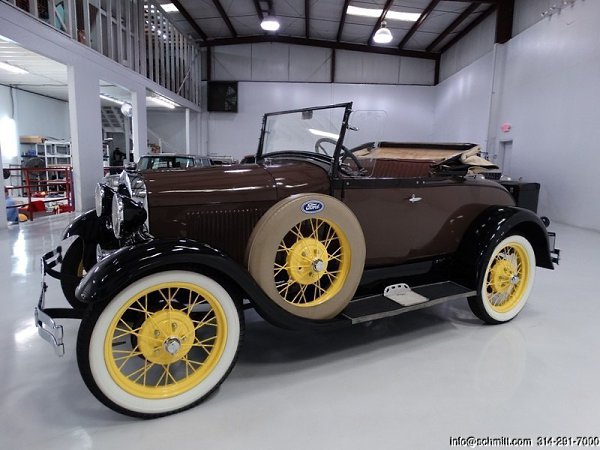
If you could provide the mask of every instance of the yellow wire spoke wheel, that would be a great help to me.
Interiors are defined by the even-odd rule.
[[[137,294],[123,305],[110,324],[105,341],[104,350],[106,363],[111,376],[122,389],[137,396],[150,399],[176,396],[188,390],[203,380],[214,368],[223,352],[227,328],[223,310],[214,296],[201,287],[181,282],[171,282],[156,285]],[[193,320],[194,310],[204,306],[197,319]],[[137,327],[135,320],[138,316],[143,322]]]
[[[344,309],[352,298],[362,275],[365,258],[365,242],[360,224],[352,212],[339,200],[323,194],[299,194],[287,198],[277,203],[259,220],[249,240],[246,255],[249,272],[272,301],[289,313],[302,318],[320,320],[333,318]],[[316,210],[303,208],[307,205],[317,205]]]
[[[532,289],[535,272],[535,254],[531,245],[527,239],[517,234],[506,238],[496,246],[486,262],[486,267],[483,275],[477,300],[470,301],[470,305],[476,315],[486,321],[492,323],[498,323],[510,320],[516,316],[524,306]]]
[[[351,255],[350,245],[344,233],[335,223],[319,218],[309,218],[295,225],[284,237],[278,248],[274,265],[274,279],[277,290],[285,301],[300,307],[312,307],[327,301],[340,292],[344,281],[348,275]]]
[[[170,271],[148,276],[130,285],[116,296],[99,314],[95,323],[93,314],[90,323],[82,322],[82,327],[87,329],[91,326],[91,333],[85,331],[78,337],[78,358],[81,370],[88,362],[92,378],[85,379],[86,370],[82,370],[87,386],[101,401],[117,411],[136,416],[149,416],[164,415],[193,406],[210,393],[224,378],[233,364],[240,340],[240,323],[237,307],[227,292],[217,282],[203,275],[182,271]],[[89,342],[84,342],[88,334]]]

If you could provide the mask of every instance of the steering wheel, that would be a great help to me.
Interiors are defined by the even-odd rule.
[[[366,173],[366,169],[361,165],[358,159],[354,153],[342,144],[341,148],[343,153],[340,157],[339,161],[339,165],[340,171],[346,175],[363,175]],[[322,144],[326,142],[337,146],[337,140],[328,137],[324,137],[319,139],[315,143],[315,152],[318,153],[323,152],[325,155],[330,156],[325,150]],[[358,170],[356,172],[351,169],[349,165],[344,162],[348,158],[352,159]]]
[[[317,153],[321,153],[321,152],[327,156],[330,156],[328,152],[325,149],[322,144],[324,143],[328,143],[334,145],[334,148],[337,144],[337,140],[336,140],[332,138],[325,137],[318,139],[315,143],[315,152]]]

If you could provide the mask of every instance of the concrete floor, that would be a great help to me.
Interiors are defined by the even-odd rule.
[[[177,415],[151,421],[141,421],[121,416],[104,407],[89,393],[79,375],[74,351],[78,322],[65,319],[66,357],[58,359],[48,344],[38,337],[33,322],[33,308],[39,293],[39,255],[57,245],[63,228],[72,216],[63,214],[0,231],[2,310],[0,317],[0,338],[5,344],[0,349],[0,448],[89,449],[128,448],[172,448],[178,445],[223,449],[388,449],[448,449],[451,436],[532,438],[534,443],[538,436],[587,436],[600,434],[600,407],[598,329],[600,310],[596,288],[600,264],[600,234],[561,225],[553,225],[564,258],[556,271],[539,270],[529,304],[513,322],[498,326],[485,326],[473,316],[463,300],[391,319],[337,331],[318,334],[286,331],[271,327],[249,312],[245,343],[237,365],[219,391],[201,406]],[[50,306],[66,306],[58,283],[51,279],[48,297]]]

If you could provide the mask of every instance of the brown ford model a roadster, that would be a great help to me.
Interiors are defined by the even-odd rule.
[[[483,321],[494,324],[509,321],[523,308],[532,288],[536,266],[552,269],[558,258],[553,235],[533,212],[515,207],[515,201],[502,185],[474,174],[490,164],[477,156],[478,148],[471,144],[431,144],[367,143],[352,148],[351,103],[264,115],[255,164],[138,173],[133,188],[128,175],[124,172],[116,189],[100,184],[96,192],[96,209],[77,218],[64,232],[71,244],[64,254],[61,247],[43,256],[44,273],[58,278],[72,310],[45,306],[45,283],[35,312],[39,333],[63,354],[62,328],[54,318],[82,318],[77,341],[77,357],[81,375],[92,393],[108,407],[131,416],[154,417],[173,413],[196,405],[218,387],[234,365],[244,326],[243,309],[252,308],[273,325],[294,329],[325,329],[376,320],[452,300],[467,298],[472,311]]]

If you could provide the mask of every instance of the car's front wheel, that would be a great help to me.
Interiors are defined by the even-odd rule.
[[[233,367],[241,339],[243,323],[238,306],[224,287],[214,280],[204,275],[189,271],[173,270],[149,275],[129,285],[108,302],[92,306],[82,321],[77,342],[77,355],[80,372],[90,391],[105,405],[118,412],[137,417],[149,418],[167,415],[190,408],[199,403],[218,387]]]
[[[486,323],[495,324],[506,322],[514,318],[522,309],[527,301],[533,285],[536,265],[535,253],[530,243],[525,237],[518,235],[512,235],[505,238],[482,259],[478,284],[477,295],[469,299],[469,305],[474,314]]]

